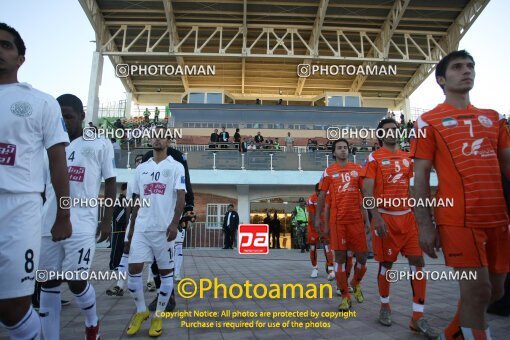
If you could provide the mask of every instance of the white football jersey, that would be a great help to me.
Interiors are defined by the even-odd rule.
[[[21,83],[0,85],[0,193],[41,193],[44,189],[44,176],[43,172],[44,164],[43,156],[48,148],[60,143],[69,144],[69,139],[62,116],[61,109],[57,101],[49,95],[33,88],[29,84]]]
[[[169,155],[165,160],[157,163],[151,158],[146,162],[139,165],[136,169],[136,174],[132,189],[134,193],[140,196],[140,201],[147,200],[149,201],[150,206],[141,206],[139,210],[135,223],[135,232],[154,231],[166,231],[174,216],[174,211],[177,199],[177,190],[182,190],[186,191],[185,182],[185,173],[183,165],[175,160]]]
[[[108,179],[116,176],[114,155],[112,143],[106,139],[99,139],[87,141],[81,137],[72,141],[66,150],[70,190],[70,197],[84,199],[98,199],[101,183],[101,179]],[[71,207],[71,221],[73,230],[73,234],[95,234],[98,223],[98,216],[99,206],[83,204]],[[56,218],[57,204],[54,191],[48,173],[46,188],[46,202],[43,208],[43,236],[50,235],[51,228]]]

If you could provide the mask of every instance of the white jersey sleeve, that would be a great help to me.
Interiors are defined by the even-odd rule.
[[[65,146],[69,145],[69,139],[66,126],[62,115],[60,106],[56,100],[51,101],[47,101],[44,107],[42,119],[43,130],[43,142],[46,149],[48,149],[53,146],[57,144],[65,142]]]
[[[174,186],[175,190],[184,190],[186,193],[186,187],[185,172],[184,167],[181,163],[177,162],[176,163],[176,170],[174,174],[175,175],[174,182]]]
[[[132,179],[132,186],[130,190],[131,192],[131,194],[135,194],[139,196],[140,196],[140,187],[139,187],[141,171],[141,167],[140,165],[136,168],[135,173]],[[128,187],[129,189],[129,184]]]
[[[116,177],[116,168],[115,163],[114,152],[112,143],[108,140],[104,139],[104,147],[102,156],[103,156],[101,167],[101,171],[103,179],[108,179],[114,177]]]

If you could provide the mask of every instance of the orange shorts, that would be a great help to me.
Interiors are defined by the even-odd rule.
[[[330,226],[330,237],[331,241],[330,246],[332,250],[343,251],[349,250],[356,252],[367,252],[368,250],[365,229],[363,221],[346,224],[335,224]]]
[[[510,272],[510,226],[494,228],[471,228],[448,226],[439,226],[440,237],[446,264],[447,266],[456,267],[487,267],[491,273],[501,274]]]
[[[375,234],[374,225],[374,221],[372,218],[372,235],[374,255],[376,261],[381,262],[394,262],[398,259],[398,254],[401,253],[405,256],[422,256],[422,251],[419,245],[418,232],[418,227],[412,212],[402,215],[392,215],[384,213],[380,213],[386,225],[389,234],[384,238],[381,238]]]
[[[308,245],[317,244],[322,241],[328,243],[329,241],[329,237],[325,237],[321,239],[319,234],[317,230],[316,229],[312,229],[310,225],[308,225],[307,229],[307,233]]]

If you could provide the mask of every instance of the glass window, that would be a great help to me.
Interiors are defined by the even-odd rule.
[[[205,93],[190,93],[189,96],[188,102],[191,103],[205,103]]]
[[[213,229],[220,229],[222,228],[223,220],[224,216],[228,209],[228,204],[207,204],[207,205],[206,228]]]
[[[346,96],[345,99],[345,107],[360,107],[360,98],[357,96]]]
[[[222,93],[207,93],[207,103],[210,104],[222,104]]]
[[[343,103],[343,96],[328,96],[328,106],[340,106],[338,107],[344,106]]]

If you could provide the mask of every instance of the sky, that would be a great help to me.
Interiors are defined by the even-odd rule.
[[[14,1],[0,0],[0,22],[5,22],[18,30],[23,38],[27,47],[26,61],[19,71],[19,80],[30,84],[35,87],[56,97],[64,93],[73,93],[87,102],[92,58],[95,47],[95,36],[92,27],[77,0],[18,0]],[[503,114],[510,115],[510,68],[508,62],[510,47],[508,41],[510,0],[491,0],[487,6],[462,39],[459,45],[459,49],[465,49],[473,55],[476,65],[476,74],[475,86],[471,93],[471,101],[476,107],[496,109]],[[410,97],[411,107],[429,109],[443,101],[444,97],[432,74]],[[124,87],[115,75],[114,69],[108,58],[105,58],[102,81],[99,96],[102,103],[118,101],[125,98]]]

